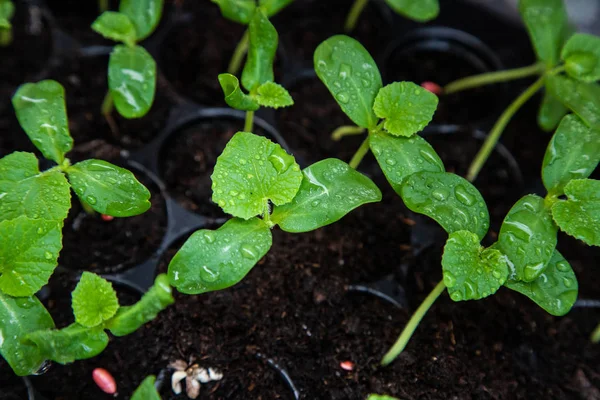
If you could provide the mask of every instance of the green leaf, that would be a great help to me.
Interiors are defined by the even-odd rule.
[[[273,82],[266,82],[258,87],[256,97],[255,95],[255,100],[262,106],[274,108],[287,107],[293,105],[294,101],[288,91],[282,86]]]
[[[160,395],[155,387],[155,383],[156,379],[155,376],[147,376],[144,380],[138,387],[132,395],[131,400],[161,400]]]
[[[148,210],[151,205],[149,200],[151,195],[148,189],[137,180],[131,171],[101,160],[90,159],[70,166],[67,170],[69,181],[75,192],[81,200],[100,213],[117,217],[125,217],[138,215]]]
[[[383,132],[374,132],[369,135],[369,141],[371,150],[390,184],[396,193],[401,194],[402,185],[407,177],[417,172],[425,171],[436,172],[444,172],[445,170],[442,160],[428,142],[419,136],[415,135],[409,138],[403,137],[395,137]]]
[[[384,127],[391,135],[409,137],[425,128],[432,119],[438,104],[438,99],[436,95],[411,82],[395,82],[382,88],[376,96],[373,109],[378,118],[384,118]]]
[[[106,38],[112,40],[125,43],[132,47],[135,43],[136,39],[136,29],[131,20],[127,15],[117,12],[108,11],[103,13],[96,19],[92,25],[92,29]]]
[[[0,290],[12,296],[31,296],[39,290],[46,284],[57,265],[58,256],[62,246],[62,221],[40,220],[30,219],[25,216],[20,216],[14,219],[0,222],[0,250]]]
[[[558,63],[560,50],[566,35],[568,28],[568,17],[562,0],[519,0],[519,10],[525,24],[539,60],[543,61],[548,66],[553,66]]]
[[[260,219],[256,218],[245,220],[235,218],[228,221],[217,230],[200,230],[194,233],[185,243],[172,260],[169,266],[168,272],[171,283],[179,292],[187,294],[197,294],[224,289],[234,285],[243,279],[256,263],[265,255],[272,245],[272,238],[270,230],[266,223]]]
[[[542,169],[542,177],[546,189],[554,195],[560,195],[564,193],[564,186],[573,179],[580,179],[589,177],[600,161],[600,131],[590,129],[576,116],[571,114],[564,117],[549,144],[544,157]]]
[[[34,331],[54,328],[54,323],[51,316],[39,300],[35,297],[12,297],[0,291],[0,338],[0,353],[17,375],[22,376],[34,374],[41,367],[45,360],[39,349],[33,345],[23,342],[25,335]]]
[[[600,131],[600,88],[597,84],[580,82],[575,80],[560,76],[547,76],[547,89],[568,108],[576,114],[590,127]]]
[[[156,63],[150,54],[143,48],[139,46],[131,47],[120,45],[116,45],[111,53],[109,61],[108,78],[108,85],[116,107],[119,113],[124,117],[129,119],[142,117],[148,112],[151,107],[154,100],[156,83]]]
[[[72,306],[76,322],[81,325],[89,328],[97,326],[110,319],[115,315],[119,307],[117,295],[111,283],[97,275],[89,272],[83,272],[80,280],[72,294]]]
[[[386,3],[397,13],[413,20],[420,22],[427,22],[437,17],[439,13],[439,4],[438,0],[386,0]]]
[[[401,188],[401,197],[408,208],[412,211],[426,215],[435,220],[450,234],[457,231],[465,230],[476,234],[480,240],[486,235],[489,225],[489,214],[485,203],[480,193],[470,182],[459,176],[451,173],[422,171],[409,176]]]
[[[78,360],[89,359],[101,353],[108,345],[109,339],[102,327],[88,328],[76,323],[74,323],[60,330],[39,330],[27,335],[26,340],[34,343],[45,358],[59,363],[64,365]]]
[[[547,91],[545,91],[543,97],[538,113],[538,124],[544,131],[548,132],[552,131],[556,128],[563,117],[568,113],[568,109],[557,99]]]
[[[266,14],[270,17],[275,15],[280,12],[284,8],[294,1],[292,0],[259,0],[259,6],[265,10]]]
[[[169,279],[166,274],[159,274],[156,278],[152,287],[142,296],[141,300],[133,305],[120,307],[115,316],[106,324],[106,328],[114,335],[119,337],[127,335],[135,331],[146,323],[154,319],[163,310],[170,305],[174,303],[174,299],[172,295],[172,290],[169,284]]]
[[[476,234],[466,231],[458,231],[451,234],[446,243],[442,259],[443,279],[452,300],[456,301],[469,300],[475,300],[487,297],[493,294],[505,283],[509,273],[509,267],[505,256],[499,251],[495,249],[484,249],[480,244],[480,240]]]
[[[575,33],[566,43],[562,50],[561,57],[565,64],[566,72],[572,77],[579,80],[587,82],[593,82],[600,79],[600,37],[594,36],[589,34]]]
[[[588,179],[576,179],[569,182],[565,187],[565,193],[568,199],[565,201],[558,201],[552,207],[552,216],[562,231],[578,239],[583,241],[589,245],[600,246],[600,181]]]
[[[72,150],[73,142],[69,132],[64,89],[57,81],[47,80],[36,83],[26,83],[19,88],[11,100],[20,124],[35,146],[40,150],[44,157],[60,164],[64,161],[65,154]]]
[[[522,294],[528,297],[546,311],[551,314],[557,316],[562,316],[568,313],[573,306],[577,298],[578,290],[578,284],[577,279],[570,265],[556,249],[544,272],[535,280],[531,282],[507,281],[505,286]]]
[[[219,6],[221,13],[225,18],[244,25],[249,24],[256,8],[256,4],[255,0],[210,0]]]
[[[383,85],[380,73],[374,60],[365,48],[356,40],[347,36],[337,35],[326,40],[318,46],[314,54],[314,66],[318,77],[325,84],[344,112],[357,125],[364,128],[373,128],[378,123],[378,119],[373,110],[375,99]]]
[[[308,232],[330,224],[337,221],[356,208],[364,204],[381,201],[381,192],[370,179],[353,169],[343,161],[336,159],[325,159],[308,167],[303,170],[304,179],[298,193],[290,203],[275,208],[272,215],[273,222],[279,225],[282,230],[289,232]]]
[[[21,215],[34,219],[40,219],[62,221],[66,218],[70,207],[70,187],[64,175],[58,171],[48,171],[40,173],[37,159],[32,153],[16,152],[0,159],[0,221],[14,219]]]
[[[276,205],[282,205],[291,201],[297,193],[302,181],[302,174],[298,165],[292,156],[287,153],[280,146],[263,137],[245,132],[239,132],[234,135],[218,158],[212,176],[213,201],[219,205],[225,212],[240,218],[247,219],[264,213],[269,200]]]
[[[391,396],[385,395],[370,394],[367,399],[368,400],[400,400],[396,398]]]
[[[549,210],[545,207],[543,198],[535,195],[528,195],[521,198],[509,211],[504,220],[499,233],[497,248],[507,256],[511,270],[510,279],[529,282],[538,278],[545,268],[553,254],[557,241],[557,228],[553,221]]]
[[[9,0],[0,0],[0,19],[3,19],[9,21],[13,18],[15,10],[15,7],[13,1]]]
[[[163,4],[163,0],[120,0],[119,11],[128,16],[135,26],[137,40],[140,41],[146,38],[155,30],[159,23],[162,15]]]
[[[229,73],[219,74],[218,79],[225,96],[226,103],[231,107],[238,110],[247,111],[257,111],[260,105],[250,96],[244,93],[240,87],[238,78]]]
[[[241,80],[244,87],[249,91],[253,91],[261,85],[274,80],[273,64],[278,44],[278,35],[276,30],[267,17],[261,9],[257,9],[249,24],[249,44],[247,58],[242,74]]]

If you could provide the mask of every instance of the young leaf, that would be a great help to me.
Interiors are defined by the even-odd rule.
[[[91,358],[101,353],[108,345],[109,339],[102,327],[88,328],[76,323],[74,323],[60,330],[38,330],[28,334],[25,338],[36,345],[45,359],[51,360],[64,365],[79,360]]]
[[[562,50],[561,57],[565,64],[567,74],[576,79],[586,82],[593,82],[600,79],[600,37],[581,33],[575,33],[566,43]]]
[[[270,17],[275,15],[284,8],[294,1],[292,0],[259,0],[259,6],[265,10],[266,14]]]
[[[505,286],[522,294],[528,297],[546,311],[551,314],[557,316],[562,316],[568,313],[576,301],[578,292],[578,283],[575,275],[570,265],[556,249],[545,270],[538,278],[531,282],[512,281],[508,280],[505,284]]]
[[[504,284],[509,274],[509,270],[506,258],[501,252],[495,249],[485,249],[480,245],[480,241],[477,235],[468,231],[458,231],[450,234],[445,246],[442,259],[443,279],[452,300],[456,301],[481,299],[493,294]]]
[[[132,21],[127,15],[117,12],[108,11],[103,13],[96,19],[92,25],[92,29],[106,38],[112,40],[125,43],[130,46],[134,46],[136,39],[136,31]]]
[[[269,200],[276,205],[282,205],[291,201],[297,193],[302,181],[302,174],[298,165],[292,156],[287,153],[278,145],[263,137],[245,132],[239,132],[234,135],[218,158],[212,176],[213,201],[219,205],[224,211],[239,218],[248,219],[265,212]]]
[[[397,13],[413,20],[420,22],[427,22],[437,17],[439,13],[439,4],[438,0],[385,0],[388,5]]]
[[[289,232],[308,232],[335,222],[356,208],[364,204],[381,201],[381,192],[370,179],[353,169],[349,165],[338,159],[325,159],[310,166],[303,170],[304,179],[298,193],[290,203],[275,208],[272,215],[272,221],[280,226],[282,230]]]
[[[111,283],[97,275],[89,272],[83,272],[80,280],[72,294],[72,306],[76,322],[87,328],[95,327],[112,318],[118,310],[119,306],[117,295]]]
[[[40,219],[62,221],[66,218],[70,207],[70,190],[68,182],[62,173],[56,170],[40,173],[37,159],[32,153],[16,152],[0,159],[0,221],[14,219],[22,215],[26,216],[32,219]]]
[[[552,216],[562,231],[578,239],[583,241],[589,245],[600,246],[600,181],[588,179],[576,179],[569,182],[565,187],[565,193],[568,199],[565,201],[558,201],[552,207]]]
[[[555,130],[562,118],[568,113],[568,109],[557,99],[547,91],[545,91],[543,97],[538,113],[538,124],[544,131],[549,132]]]
[[[568,108],[576,114],[590,127],[600,131],[600,86],[594,83],[588,83],[580,82],[564,77],[563,76],[547,76],[547,89]]]
[[[15,10],[15,8],[14,3],[10,0],[0,0],[0,20],[4,20],[9,21],[13,18]],[[272,3],[278,1],[276,0],[274,1],[269,1]],[[264,1],[268,3],[269,0]]]
[[[29,219],[25,216],[20,216],[14,219],[0,222],[0,277],[0,290],[12,296],[31,296],[39,290],[47,283],[56,266],[59,253],[62,247],[62,221],[40,220]]]
[[[450,234],[454,232],[464,230],[474,233],[481,240],[486,235],[489,225],[489,214],[485,203],[480,193],[470,182],[459,176],[451,173],[422,171],[409,176],[402,186],[400,195],[408,208],[412,211],[426,215],[435,220]]]
[[[560,195],[564,193],[564,187],[570,180],[586,178],[594,171],[600,160],[600,131],[588,128],[577,116],[571,114],[564,117],[549,144],[544,157],[542,169],[542,177],[546,189],[554,195]]]
[[[238,283],[267,252],[273,243],[270,229],[265,222],[257,218],[246,220],[235,218],[228,221],[217,230],[199,230],[192,235],[174,257],[169,265],[168,273],[172,285],[176,287],[179,292],[187,294],[198,294],[227,288]]]
[[[149,190],[136,179],[132,172],[102,160],[89,159],[75,164],[67,169],[68,178],[75,192],[81,200],[100,213],[117,217],[125,217],[138,215],[148,210],[151,206]]]
[[[161,274],[156,277],[154,284],[142,297],[138,302],[130,306],[124,306],[119,308],[116,315],[106,324],[106,328],[114,335],[119,337],[127,335],[135,331],[146,323],[156,318],[159,312],[163,310],[168,306],[174,303],[174,299],[172,295],[172,290],[169,284],[169,279],[166,274]]]
[[[119,11],[128,16],[135,26],[137,41],[141,41],[150,35],[156,28],[161,18],[163,6],[163,0],[121,0],[120,2]]]
[[[160,395],[155,387],[155,383],[156,379],[155,376],[147,376],[144,380],[138,387],[132,395],[131,400],[161,400]]]
[[[417,172],[423,171],[438,172],[446,172],[442,161],[438,155],[428,142],[416,134],[409,138],[403,137],[395,137],[383,132],[374,132],[369,135],[369,140],[370,148],[390,184],[396,193],[401,194],[401,187],[407,177]]]
[[[41,367],[45,360],[39,349],[33,345],[22,342],[25,335],[34,331],[54,328],[54,323],[51,316],[39,300],[35,297],[12,297],[0,291],[0,320],[2,324],[0,346],[0,353],[17,375],[22,376],[34,374]]]
[[[226,103],[231,107],[238,110],[247,111],[257,111],[260,105],[250,96],[244,93],[240,87],[238,78],[229,73],[219,74],[218,79],[225,96]]]
[[[519,10],[525,24],[539,60],[543,61],[548,66],[553,66],[558,63],[560,50],[566,35],[568,29],[568,17],[562,0],[519,0]]]
[[[274,81],[273,64],[278,44],[278,35],[276,30],[262,10],[260,8],[256,10],[249,24],[249,43],[247,59],[242,74],[242,85],[249,91],[253,91],[265,82]]]
[[[557,241],[557,228],[553,221],[550,212],[544,205],[544,199],[535,195],[528,195],[523,197],[513,206],[504,219],[498,238],[497,248],[508,257],[511,274],[510,279],[529,282],[538,278],[545,268],[553,254]]]
[[[28,83],[21,86],[12,98],[13,106],[20,124],[35,146],[40,150],[44,157],[60,164],[64,161],[65,154],[72,150],[73,142],[69,132],[65,100],[65,94],[64,89],[57,81],[46,80],[36,83]]]
[[[378,118],[384,118],[384,128],[391,134],[395,136],[404,136],[409,137],[425,128],[432,119],[438,104],[438,99],[436,95],[411,82],[395,82],[382,88],[376,96],[373,109]]]
[[[143,48],[139,46],[131,47],[120,45],[116,45],[110,55],[108,73],[108,85],[116,107],[119,113],[124,117],[129,119],[142,117],[148,112],[152,105],[154,99],[156,82],[156,63],[150,54]]]
[[[262,106],[274,108],[286,107],[294,104],[292,97],[284,87],[274,82],[266,82],[257,88],[257,93],[255,97],[256,101]]]
[[[364,128],[372,128],[376,126],[378,119],[373,110],[375,99],[382,86],[382,81],[380,73],[374,60],[365,48],[357,41],[347,36],[337,35],[326,40],[318,46],[314,54],[314,66],[318,77],[325,84],[344,112],[357,125]]]
[[[256,8],[256,0],[210,0],[219,6],[221,13],[225,18],[244,25],[249,24]]]

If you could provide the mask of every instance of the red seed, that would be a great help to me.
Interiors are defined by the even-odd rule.
[[[354,368],[354,363],[350,361],[344,361],[340,363],[340,367],[345,370],[348,371],[352,371]]]
[[[112,375],[106,370],[102,368],[97,368],[93,370],[92,376],[94,381],[100,389],[104,392],[108,394],[112,394],[116,393],[117,388],[116,383]]]
[[[102,214],[101,217],[103,221],[109,222],[113,220],[114,218],[113,216]]]
[[[421,83],[421,87],[422,87],[427,90],[434,94],[438,95],[442,94],[443,90],[439,85],[433,82],[429,81],[425,81]]]

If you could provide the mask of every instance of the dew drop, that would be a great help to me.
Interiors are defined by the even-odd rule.
[[[349,99],[347,95],[344,93],[339,93],[336,95],[336,99],[340,102],[344,104],[348,103]]]
[[[432,197],[437,200],[440,201],[444,201],[446,200],[448,196],[448,192],[446,189],[440,188],[441,189],[434,190],[432,193]]]
[[[391,165],[389,166],[393,166],[397,163],[396,162],[395,160],[390,158],[391,159],[386,159],[386,164]]]
[[[456,285],[456,277],[451,273],[447,271],[444,271],[443,277],[444,283],[446,286],[446,287],[450,288]]]
[[[352,72],[352,67],[349,65],[342,63],[340,67],[339,76],[340,78],[344,80],[351,76]]]
[[[206,233],[205,231],[203,235],[207,243],[214,243],[215,239],[215,233],[213,232],[207,231]]]
[[[474,204],[475,203],[475,199],[472,195],[468,193],[466,188],[462,185],[457,185],[454,191],[456,197],[458,201],[465,205],[470,206]]]
[[[37,233],[40,235],[42,235],[44,232],[43,228],[39,227],[37,230]]]
[[[456,291],[457,292],[452,293],[450,297],[451,297],[451,299],[455,301],[459,301],[462,300],[462,296],[460,292]]]
[[[563,261],[560,262],[556,264],[556,266],[557,269],[562,272],[566,272],[569,271],[569,265],[567,262]]]
[[[254,260],[258,259],[255,248],[253,246],[245,244],[240,247],[240,252],[243,257],[247,259]]]
[[[272,164],[276,171],[280,174],[286,171],[289,167],[295,163],[295,161],[293,157],[287,153],[281,147],[277,147],[268,157],[268,161]]]
[[[570,288],[573,284],[573,280],[570,278],[565,277],[564,279],[563,277],[563,283],[565,287]]]
[[[212,270],[207,266],[205,265],[200,268],[199,273],[201,279],[206,282],[210,282],[211,283],[216,281],[219,277],[219,273]]]
[[[53,254],[48,251],[47,250],[44,254],[45,259],[47,260],[51,260],[53,258]]]
[[[97,199],[93,196],[90,195],[86,196],[86,202],[92,205],[96,204],[97,203]]]

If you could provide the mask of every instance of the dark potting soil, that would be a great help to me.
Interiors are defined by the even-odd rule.
[[[27,399],[27,389],[23,379],[16,376],[4,359],[0,359],[0,398],[3,400],[20,400]]]

